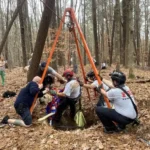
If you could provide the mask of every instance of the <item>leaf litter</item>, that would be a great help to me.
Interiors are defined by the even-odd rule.
[[[96,104],[96,99],[92,90],[90,91],[91,95],[91,101],[87,98],[86,90],[83,90],[82,100],[85,116],[88,117],[88,121],[93,121],[95,118],[95,123],[92,124],[87,128],[83,130],[77,129],[78,130],[66,131],[56,130],[49,126],[45,123],[38,123],[37,119],[45,114],[40,112],[41,108],[39,105],[34,112],[33,117],[33,126],[29,128],[4,126],[6,127],[0,129],[0,149],[5,150],[41,150],[98,150],[103,149],[110,150],[142,150],[140,149],[146,150],[150,149],[150,146],[146,143],[149,143],[150,139],[150,115],[149,111],[150,105],[150,89],[149,91],[150,83],[148,82],[146,83],[129,83],[127,84],[133,92],[138,105],[141,124],[140,126],[134,128],[128,129],[126,133],[122,133],[109,135],[102,133],[103,129],[102,125],[94,113],[93,105]],[[0,99],[4,99],[2,97],[3,92],[10,90],[15,92],[18,94],[21,88],[25,86],[26,82],[26,73],[23,72],[22,68],[16,68],[10,71],[6,69],[6,86],[0,86],[1,94]],[[1,109],[0,114],[0,118],[8,114],[12,118],[20,118],[15,112],[13,105],[16,97],[5,99],[0,102],[0,107]],[[139,77],[131,80],[132,82],[142,80],[146,80],[150,79],[150,71],[135,69],[135,75]],[[113,69],[108,68],[107,70],[101,71],[101,74],[104,78],[109,79],[109,74]],[[128,76],[128,70],[122,67],[122,71]],[[90,67],[88,65],[85,70],[88,71]],[[82,76],[80,71],[78,76]],[[56,86],[61,86],[57,82]],[[63,72],[63,70],[60,69],[60,72]],[[131,81],[129,78],[128,81]]]

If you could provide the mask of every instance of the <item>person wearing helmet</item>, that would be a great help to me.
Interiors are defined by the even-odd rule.
[[[91,84],[83,84],[82,86],[86,88],[93,89],[94,89],[96,92],[99,85],[98,80],[97,80],[94,72],[93,71],[89,71],[86,76],[86,80]],[[99,97],[99,102],[98,100],[97,106],[105,106],[104,99],[104,98],[101,94]],[[103,81],[102,77],[100,77],[102,81],[102,85],[104,89],[104,90],[108,91],[110,88],[109,89],[110,83],[109,86],[103,82]]]
[[[132,123],[136,119],[137,115],[137,109],[135,109],[136,105],[135,106],[135,101],[133,95],[128,86],[125,85],[126,79],[126,77],[124,73],[116,71],[115,71],[111,74],[110,74],[114,88],[111,89],[107,92],[102,89],[100,89],[100,92],[108,98],[114,105],[114,109],[111,109],[98,106],[96,109],[96,112],[104,127],[104,132],[109,133],[117,132],[121,131],[125,129],[126,125]],[[117,125],[114,124],[115,121]]]
[[[61,119],[62,115],[62,114],[67,107],[69,106],[70,108],[70,115],[73,120],[75,115],[76,110],[75,105],[79,99],[79,98],[81,94],[81,89],[78,81],[74,78],[73,79],[74,72],[69,69],[68,69],[64,71],[63,76],[67,81],[66,86],[65,84],[64,91],[62,92],[55,92],[51,90],[50,89],[50,93],[53,95],[56,95],[60,97],[61,97],[61,101],[59,105],[58,106],[56,115],[54,119],[55,123],[59,123]]]
[[[60,80],[64,82],[65,84],[66,81],[60,74],[55,71],[52,67],[48,66],[48,67],[45,77],[49,74],[50,74],[56,77]],[[42,75],[46,66],[46,62],[41,62],[41,64],[40,64],[36,75],[42,77]]]
[[[43,83],[43,88],[41,89],[39,94],[41,98],[43,96],[43,91],[47,88],[51,89],[51,85],[54,84],[55,80],[54,80],[56,76],[58,78],[61,83],[65,83],[66,81],[60,74],[55,71],[52,67],[48,66],[48,67]],[[41,64],[40,64],[36,75],[42,77],[44,70],[46,66],[46,62],[41,62]],[[41,99],[39,99],[40,103],[41,104],[42,104],[41,101]]]

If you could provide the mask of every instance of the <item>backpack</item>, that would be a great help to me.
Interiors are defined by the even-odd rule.
[[[9,91],[4,92],[2,96],[4,97],[2,98],[6,98],[13,97],[17,94],[15,92],[11,91],[7,90]]]

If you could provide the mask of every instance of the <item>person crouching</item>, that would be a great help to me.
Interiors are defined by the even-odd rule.
[[[126,79],[126,77],[124,73],[116,71],[114,71],[111,75],[112,83],[113,81],[114,88],[112,88],[107,92],[102,89],[100,89],[100,92],[110,100],[114,106],[114,109],[106,108],[100,106],[96,107],[96,112],[98,116],[104,127],[104,132],[106,133],[110,133],[117,132],[121,131],[125,129],[127,124],[134,122],[137,117],[137,110],[135,102],[133,95],[128,86],[125,85]],[[127,92],[128,94],[126,94]],[[127,95],[129,94],[129,96]]]
[[[79,99],[80,95],[81,95],[81,91],[79,83],[76,79],[73,78],[73,71],[72,71],[69,69],[67,69],[63,74],[63,75],[67,81],[67,83],[66,84],[63,92],[57,92],[50,90],[50,92],[52,95],[56,95],[60,97],[61,99],[61,101],[57,108],[57,110],[54,120],[54,125],[56,122],[56,124],[60,122],[62,116],[62,112],[63,114],[64,110],[66,110],[69,105],[70,109],[70,116],[73,120],[76,112],[76,108],[75,105]]]
[[[32,115],[30,111],[30,109],[34,100],[35,95],[43,88],[43,84],[40,84],[40,82],[41,78],[37,76],[35,77],[34,77],[32,81],[27,84],[26,87],[23,88],[18,95],[14,105],[16,112],[16,113],[20,115],[22,120],[18,119],[10,119],[10,117],[8,115],[4,117],[2,121],[1,120],[1,124],[12,124],[25,127],[28,127],[32,125]],[[47,91],[48,93],[48,90]]]

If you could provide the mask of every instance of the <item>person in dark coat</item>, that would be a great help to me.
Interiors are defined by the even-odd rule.
[[[2,125],[8,124],[12,124],[25,127],[28,127],[32,125],[32,115],[30,111],[30,109],[34,100],[35,95],[41,91],[39,90],[43,88],[43,84],[40,84],[40,82],[41,78],[37,76],[35,77],[34,77],[32,81],[27,84],[25,88],[24,86],[23,90],[22,88],[16,99],[14,106],[15,109],[17,114],[19,114],[21,117],[21,119],[10,119],[8,115],[4,117],[2,121],[1,120],[1,125],[4,124]],[[48,92],[48,89],[46,89],[45,93]]]

